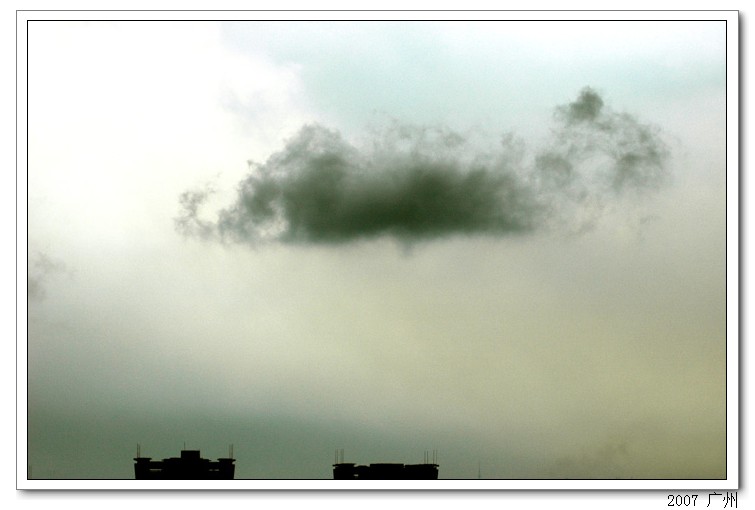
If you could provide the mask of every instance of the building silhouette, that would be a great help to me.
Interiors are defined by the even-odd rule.
[[[333,465],[333,475],[334,479],[390,480],[423,480],[438,479],[438,464],[411,464],[389,463],[375,463],[367,465],[357,465],[353,463],[338,463]]]
[[[389,480],[425,480],[438,479],[437,451],[433,451],[431,463],[429,453],[425,451],[425,458],[423,464],[379,463],[374,463],[367,465],[360,465],[344,462],[344,453],[343,449],[336,450],[335,464],[333,464],[333,479]]]
[[[231,449],[227,458],[220,458],[216,461],[201,458],[199,450],[181,450],[181,457],[173,457],[160,460],[153,460],[149,457],[141,457],[137,447],[137,455],[134,459],[135,479],[179,480],[184,479],[200,479],[221,480],[234,479],[235,467]]]

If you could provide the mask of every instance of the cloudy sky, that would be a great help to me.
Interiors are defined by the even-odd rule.
[[[132,478],[137,442],[146,457],[174,457],[184,446],[216,459],[234,445],[238,478],[330,478],[335,449],[344,449],[346,462],[422,462],[426,451],[438,450],[441,478],[713,479],[726,477],[726,307],[725,22],[38,22],[28,25],[28,462],[34,478]]]

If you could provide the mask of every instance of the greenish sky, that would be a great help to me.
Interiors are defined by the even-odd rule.
[[[28,309],[28,462],[37,478],[132,478],[136,443],[151,457],[176,456],[184,443],[215,459],[233,442],[239,478],[330,478],[334,450],[344,448],[347,462],[421,462],[426,451],[440,451],[440,477],[502,479],[718,479],[726,477],[726,137],[725,22],[588,22],[307,22],[29,22]]]

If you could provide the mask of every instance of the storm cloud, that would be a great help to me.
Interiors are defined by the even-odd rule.
[[[631,190],[642,192],[655,188],[665,180],[668,151],[657,128],[639,122],[632,115],[610,111],[598,93],[585,87],[574,102],[554,109],[554,129],[544,146],[530,154],[525,144],[511,134],[501,137],[499,145],[486,148],[471,137],[448,128],[404,125],[396,122],[372,134],[370,139],[360,144],[350,143],[338,132],[316,124],[306,125],[263,164],[250,163],[251,173],[239,183],[235,202],[219,211],[215,220],[200,219],[199,210],[212,190],[204,189],[184,192],[180,198],[182,213],[175,221],[177,230],[183,234],[249,244],[276,241],[286,243],[342,243],[386,236],[409,242],[466,234],[500,236],[536,231],[575,206],[589,208]]]

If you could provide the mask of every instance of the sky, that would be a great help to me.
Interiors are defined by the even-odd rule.
[[[185,447],[217,459],[233,444],[238,479],[331,479],[335,451],[342,448],[347,463],[419,462],[436,449],[443,479],[718,479],[726,477],[726,140],[725,22],[68,22],[38,21],[28,24],[28,463],[32,478],[131,479],[136,446],[153,459],[175,456]]]

